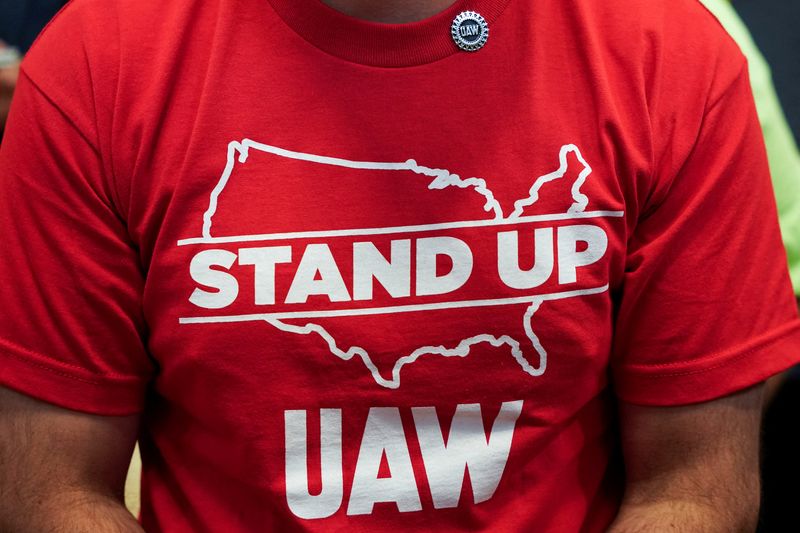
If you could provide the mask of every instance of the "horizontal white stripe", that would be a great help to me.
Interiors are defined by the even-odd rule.
[[[606,292],[610,286],[606,285],[600,287],[521,297],[509,298],[459,301],[371,308],[330,310],[237,315],[230,315],[203,317],[186,317],[178,319],[181,324],[216,323],[225,323],[255,321],[272,319],[277,320],[312,318],[331,318],[336,317],[390,314],[434,310],[455,309],[532,303],[536,301],[554,300]]]
[[[399,226],[395,227],[310,231],[218,237],[204,237],[183,239],[178,241],[178,246],[201,244],[212,244],[313,238],[381,235],[403,233],[436,231],[441,230],[489,226],[498,226],[549,221],[611,217],[620,217],[624,216],[624,211],[591,211],[586,212],[539,215],[528,216],[509,219],[496,219],[461,221],[422,225]]]

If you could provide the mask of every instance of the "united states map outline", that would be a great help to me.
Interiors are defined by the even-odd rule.
[[[216,238],[212,235],[213,218],[217,211],[219,198],[232,176],[237,164],[245,164],[252,150],[296,160],[357,170],[406,171],[433,179],[428,185],[429,190],[439,190],[452,187],[472,190],[485,198],[484,211],[492,214],[495,221],[513,222],[520,219],[526,209],[538,201],[541,188],[547,183],[563,178],[569,169],[569,155],[573,154],[583,167],[571,187],[572,203],[565,213],[578,217],[585,212],[589,199],[581,190],[592,170],[575,143],[562,145],[558,154],[559,164],[558,169],[535,178],[527,197],[515,201],[513,211],[506,216],[485,179],[478,177],[462,178],[446,169],[432,168],[420,165],[412,158],[402,162],[380,162],[358,161],[294,151],[254,141],[249,138],[228,143],[227,163],[219,180],[211,192],[208,207],[203,215],[202,237],[182,240],[179,244],[216,242]],[[320,324],[309,322],[302,326],[290,324],[279,318],[269,317],[258,318],[279,330],[298,335],[318,335],[332,354],[345,362],[358,356],[378,386],[397,390],[401,383],[401,369],[427,355],[466,358],[475,344],[486,343],[496,348],[507,346],[512,356],[524,372],[534,377],[542,376],[547,368],[548,353],[533,330],[533,317],[543,302],[607,292],[608,284],[603,286],[516,299],[528,305],[522,317],[524,331],[539,360],[534,366],[525,357],[521,343],[509,335],[496,336],[484,333],[465,338],[453,347],[427,345],[419,347],[395,360],[390,380],[383,376],[367,350],[359,346],[351,346],[346,349],[341,348],[334,337]],[[181,317],[180,323],[230,322],[223,319],[197,320]],[[623,211],[600,211],[599,216],[622,217]],[[259,236],[250,236],[249,240],[258,240]]]

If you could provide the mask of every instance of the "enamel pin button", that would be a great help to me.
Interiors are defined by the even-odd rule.
[[[488,22],[478,13],[473,11],[464,11],[457,16],[453,21],[451,28],[451,34],[454,41],[459,48],[466,51],[476,51],[483,47],[487,41],[489,32]]]

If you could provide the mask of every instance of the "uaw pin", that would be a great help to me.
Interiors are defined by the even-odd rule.
[[[453,21],[451,28],[451,34],[454,41],[460,49],[471,52],[476,51],[483,47],[487,43],[489,32],[488,22],[478,13],[473,11],[463,11]]]

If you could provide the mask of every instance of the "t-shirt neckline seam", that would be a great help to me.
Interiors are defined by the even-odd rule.
[[[417,67],[433,63],[460,53],[475,53],[461,51],[452,40],[450,29],[453,18],[463,11],[475,11],[483,15],[490,26],[497,21],[513,0],[457,0],[449,7],[437,14],[420,21],[403,24],[387,24],[358,19],[337,11],[318,0],[268,0],[269,7],[285,27],[315,49],[327,55],[352,65],[393,70]],[[340,39],[325,40],[325,35],[314,33],[314,19],[322,17],[329,21],[343,22],[348,29],[352,29],[357,42],[351,47],[343,46]],[[393,31],[403,40],[403,50],[393,52],[382,50],[378,41],[369,47],[366,33],[378,33],[380,38],[384,39]],[[434,41],[424,39],[425,33],[438,32]],[[412,46],[413,39],[419,39],[421,44]],[[335,31],[341,36],[343,30],[339,28]],[[357,35],[357,30],[365,30],[361,35]],[[309,16],[301,10],[309,10]],[[402,56],[402,60],[398,60],[398,55]]]

